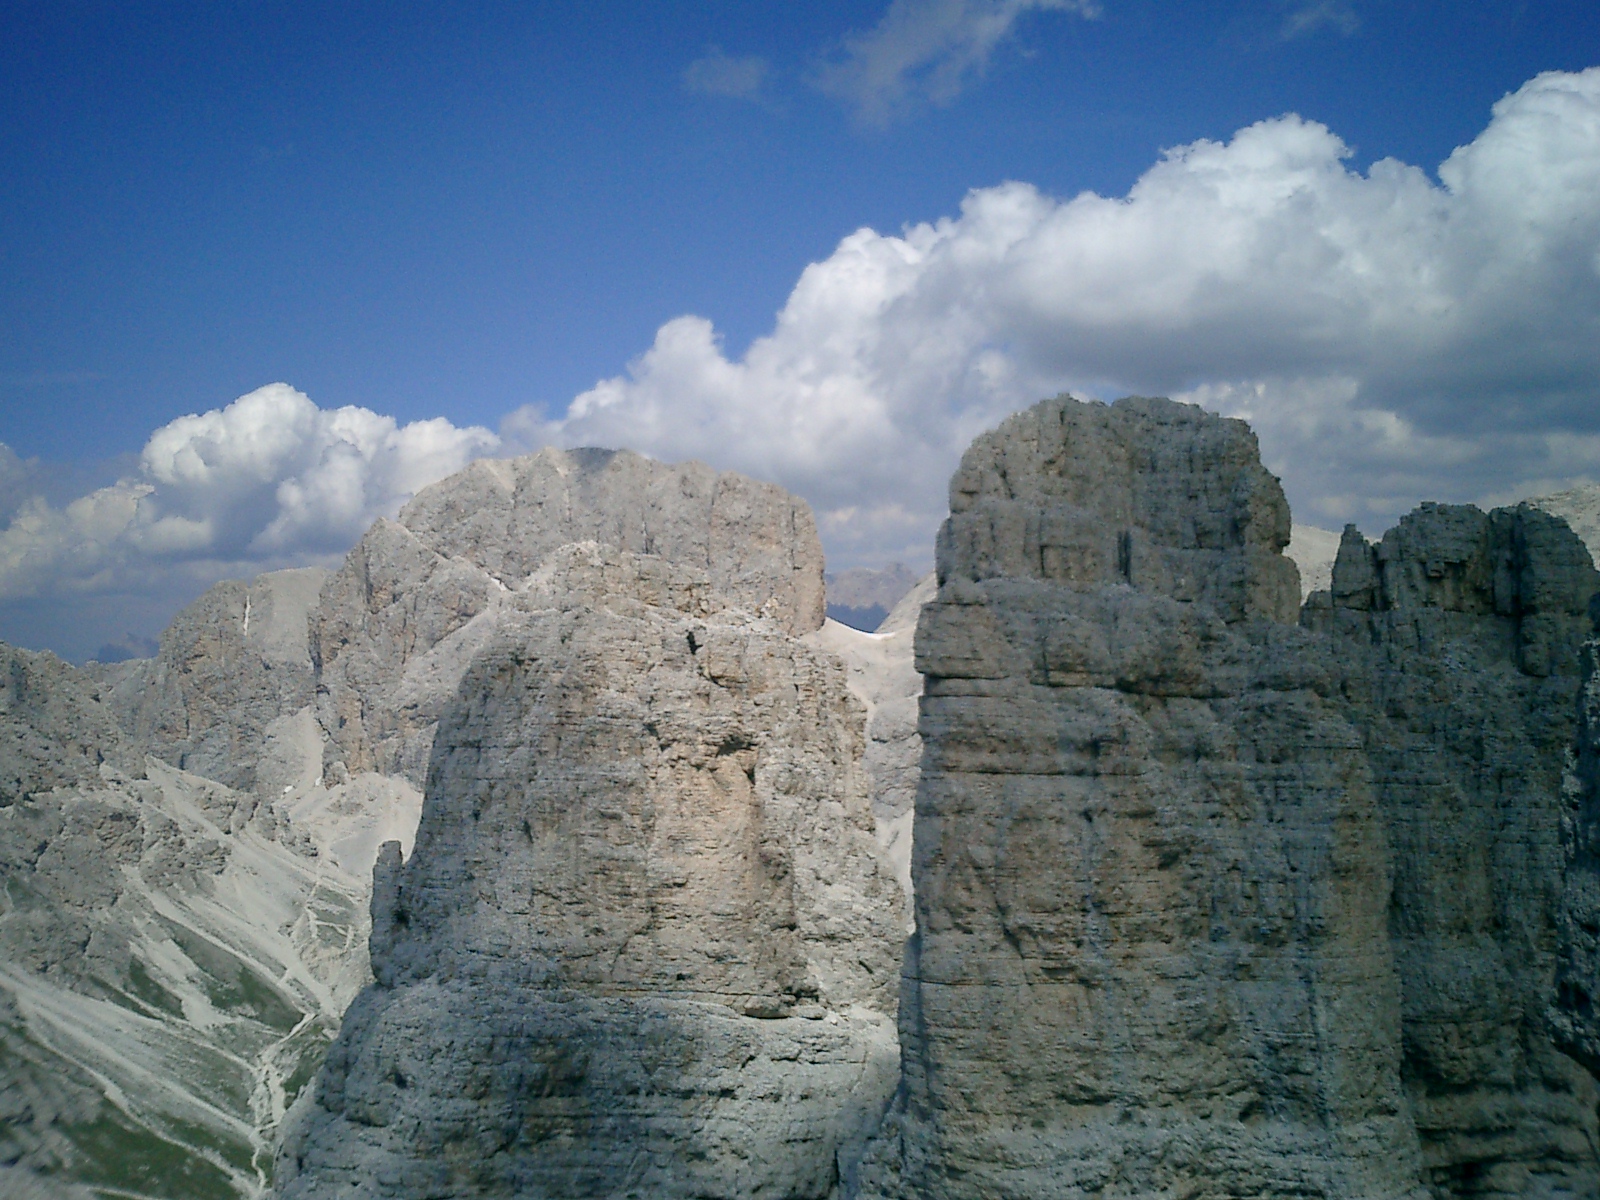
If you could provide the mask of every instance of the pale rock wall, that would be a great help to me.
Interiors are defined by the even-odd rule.
[[[1407,516],[1376,545],[1346,529],[1328,595],[1307,609],[1305,623],[1332,636],[1351,719],[1360,728],[1396,861],[1390,928],[1402,985],[1403,1080],[1423,1150],[1423,1177],[1437,1197],[1540,1197],[1600,1195],[1600,1147],[1594,1078],[1555,1048],[1550,1016],[1559,954],[1558,908],[1562,882],[1563,769],[1575,737],[1581,642],[1589,630],[1588,604],[1600,585],[1584,544],[1562,522],[1528,506],[1485,513],[1473,507],[1428,504]]]
[[[866,743],[862,764],[868,774],[876,832],[906,896],[908,922],[912,919],[910,862],[915,795],[920,774],[921,742],[917,728],[922,679],[914,664],[913,639],[919,613],[938,591],[936,577],[930,573],[904,595],[874,633],[865,633],[831,619],[805,640],[838,655],[846,665],[849,690],[866,707]]]
[[[1296,568],[1280,554],[1290,535],[1288,509],[1246,426],[1165,401],[1129,400],[1110,407],[1061,398],[1017,415],[972,445],[951,485],[951,516],[938,537],[940,590],[917,629],[924,749],[912,858],[918,932],[908,951],[900,1011],[904,1079],[901,1100],[869,1167],[867,1193],[921,1197],[1319,1196],[1366,1200],[1417,1195],[1418,1141],[1401,1110],[1398,979],[1386,936],[1390,860],[1361,742],[1333,691],[1334,669],[1314,636],[1293,626],[1299,602]]]
[[[453,695],[462,670],[496,625],[495,607],[557,547],[589,539],[703,570],[714,588],[734,602],[769,615],[791,634],[812,631],[823,623],[822,556],[809,507],[780,488],[696,463],[665,465],[627,451],[549,449],[513,460],[482,460],[419,493],[392,522],[379,520],[329,582],[312,626],[312,651],[321,687],[318,714],[329,736],[328,762],[347,770],[402,774],[420,787],[426,773],[434,726]]]
[[[315,686],[306,624],[328,574],[318,567],[264,573],[248,583],[224,580],[182,611],[162,635],[158,656],[108,670],[107,700],[135,743],[173,765],[247,792],[256,786],[256,763],[270,723],[312,702]]]
[[[10,806],[31,793],[96,781],[101,764],[133,769],[139,756],[126,744],[112,712],[100,701],[102,688],[50,652],[32,653],[0,643],[0,806]]]
[[[1338,532],[1297,523],[1292,526],[1291,538],[1284,552],[1295,564],[1300,576],[1302,602],[1314,591],[1327,590],[1331,587],[1332,568],[1342,536]]]
[[[1561,492],[1530,499],[1527,503],[1564,520],[1585,543],[1593,559],[1600,563],[1600,484],[1590,483],[1567,489]]]
[[[802,645],[779,620],[735,608],[703,571],[593,543],[557,549],[509,599],[439,722],[415,855],[386,850],[374,884],[374,985],[352,1006],[310,1106],[283,1148],[278,1185],[283,1197],[544,1196],[827,1197],[849,1171],[896,1086],[894,1003],[901,937],[899,892],[875,842],[861,759],[863,722],[837,658]]]

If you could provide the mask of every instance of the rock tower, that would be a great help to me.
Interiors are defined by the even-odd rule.
[[[284,1197],[557,1196],[828,1197],[850,1173],[897,1085],[894,1010],[902,936],[900,888],[876,840],[862,759],[864,712],[847,690],[843,663],[799,639],[822,624],[822,559],[806,508],[777,489],[696,467],[668,468],[631,455],[547,454],[509,464],[486,464],[418,496],[397,525],[377,528],[368,540],[403,546],[424,569],[421,584],[376,588],[358,550],[345,582],[361,639],[321,631],[322,663],[421,625],[409,600],[441,579],[488,579],[454,631],[436,626],[411,649],[414,663],[456,637],[455,685],[436,709],[423,814],[412,859],[386,848],[374,880],[373,985],[352,1006],[311,1101],[280,1157],[278,1190]],[[352,756],[407,742],[370,724],[343,743]]]

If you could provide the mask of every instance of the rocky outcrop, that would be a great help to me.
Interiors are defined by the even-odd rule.
[[[378,521],[327,585],[312,626],[312,651],[321,690],[318,715],[329,740],[328,767],[405,776],[419,786],[425,777],[434,726],[454,695],[463,669],[496,629],[499,605],[553,550],[585,539],[671,560],[704,572],[711,585],[731,602],[768,616],[792,634],[816,630],[823,622],[822,560],[813,519],[805,504],[779,488],[695,463],[665,465],[626,451],[548,449],[520,459],[476,462],[455,476],[420,492],[393,521]]]
[[[938,538],[939,597],[923,609],[917,639],[925,748],[914,838],[917,933],[908,952],[900,1014],[905,1084],[890,1135],[872,1170],[874,1190],[903,1196],[1292,1195],[1372,1199],[1417,1195],[1417,1139],[1402,1110],[1398,982],[1385,930],[1390,858],[1358,733],[1344,716],[1319,639],[1297,627],[1298,576],[1281,552],[1290,535],[1288,509],[1246,426],[1165,401],[1131,400],[1109,407],[1063,399],[1036,406],[974,442],[951,485],[951,516]]]
[[[1326,591],[1313,595],[1297,628],[1287,509],[1244,426],[1159,400],[1089,406],[1065,399],[1042,404],[975,442],[952,483],[951,515],[939,538],[940,591],[918,628],[925,749],[912,858],[917,920],[901,1002],[904,1092],[868,1171],[872,1194],[909,1196],[1278,1195],[1349,1197],[1585,1196],[1600,1193],[1595,1078],[1557,1046],[1583,1057],[1585,999],[1578,980],[1593,978],[1589,761],[1580,755],[1563,809],[1562,768],[1572,742],[1587,605],[1600,585],[1583,545],[1563,523],[1527,506],[1493,512],[1425,505],[1373,547],[1347,529]]]
[[[1575,731],[1581,643],[1589,628],[1587,606],[1600,585],[1585,548],[1564,523],[1528,506],[1485,513],[1469,506],[1423,505],[1372,546],[1347,528],[1334,569],[1331,591],[1307,608],[1305,623],[1331,636],[1348,711],[1362,738],[1396,864],[1389,930],[1401,979],[1402,1076],[1423,1152],[1423,1177],[1437,1196],[1552,1196],[1600,1194],[1595,1081],[1554,1046],[1548,1009],[1555,992],[1562,857],[1562,774]]]
[[[1600,561],[1600,484],[1591,483],[1567,489],[1563,491],[1530,499],[1528,503],[1534,507],[1563,519],[1585,543],[1593,559]]]
[[[1018,415],[974,444],[954,481],[938,566],[871,634],[823,620],[821,555],[805,505],[767,484],[604,450],[475,464],[374,527],[334,575],[288,571],[214,589],[178,618],[154,660],[76,670],[50,657],[0,650],[0,1188],[191,1198],[260,1195],[284,1124],[276,1187],[285,1198],[466,1196],[911,1197],[1425,1200],[1600,1196],[1600,674],[1600,578],[1554,503],[1500,510],[1424,505],[1377,543],[1296,526],[1246,427],[1159,399],[1088,405],[1063,398]],[[358,991],[317,1080],[337,1014]]]
[[[176,617],[163,635],[157,656],[109,671],[106,696],[124,728],[138,745],[173,765],[244,791],[256,786],[256,767],[270,724],[312,702],[316,688],[308,644],[308,619],[328,573],[316,567],[265,573],[250,582],[225,581],[214,586]]]
[[[0,807],[8,808],[34,793],[97,781],[102,764],[129,769],[138,757],[127,744],[111,712],[100,702],[99,689],[79,671],[50,653],[30,653],[0,643]]]
[[[439,721],[415,855],[383,857],[374,886],[373,964],[377,981],[352,1007],[299,1129],[285,1144],[278,1187],[284,1197],[469,1195],[828,1196],[849,1171],[896,1085],[893,1003],[901,935],[898,891],[876,845],[862,771],[862,718],[837,659],[795,639],[793,605],[737,605],[705,570],[590,542],[557,549],[498,605],[496,624]]]

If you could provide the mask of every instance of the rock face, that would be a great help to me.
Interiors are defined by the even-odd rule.
[[[1587,608],[1600,585],[1583,545],[1563,523],[1527,506],[1493,512],[1425,505],[1373,547],[1347,529],[1326,591],[1313,596],[1296,628],[1287,510],[1245,427],[1159,400],[1090,406],[1059,399],[1020,415],[974,444],[952,484],[951,516],[939,538],[940,590],[917,631],[925,749],[912,864],[918,917],[901,1005],[904,1092],[868,1172],[871,1193],[910,1196],[1064,1196],[1573,1197],[1600,1194],[1595,1078],[1557,1046],[1594,1065],[1594,749],[1579,756],[1563,800],[1562,770],[1574,731]]]
[[[933,598],[937,590],[936,576],[929,574],[904,595],[873,633],[866,633],[831,619],[806,640],[839,656],[846,663],[850,692],[867,708],[866,745],[862,763],[868,775],[876,832],[906,896],[908,921],[912,891],[910,861],[914,804],[920,772],[921,742],[916,726],[923,679],[914,665],[913,638],[921,606]]]
[[[777,487],[694,463],[668,466],[626,451],[550,449],[514,460],[476,462],[455,476],[420,492],[401,512],[397,522],[378,521],[326,586],[312,629],[312,656],[322,691],[318,716],[329,738],[328,766],[406,777],[419,786],[425,777],[434,728],[467,663],[493,633],[501,601],[555,549],[587,539],[701,569],[718,593],[796,634],[817,628],[823,621],[822,560],[813,519],[807,505]]]
[[[1559,953],[1558,908],[1562,882],[1563,769],[1574,738],[1582,640],[1589,630],[1588,604],[1600,585],[1585,547],[1564,523],[1528,506],[1485,513],[1469,506],[1423,505],[1372,546],[1347,528],[1335,565],[1331,593],[1307,608],[1305,623],[1331,635],[1340,667],[1340,687],[1363,739],[1396,862],[1389,928],[1402,984],[1403,1079],[1423,1151],[1423,1177],[1437,1196],[1571,1196],[1600,1194],[1595,1080],[1555,1048],[1550,1017]]]
[[[1588,547],[1592,558],[1600,562],[1600,484],[1591,483],[1553,494],[1530,499],[1528,504],[1563,519]]]
[[[1397,1197],[1417,1195],[1417,1139],[1402,1110],[1398,983],[1385,931],[1390,860],[1361,741],[1331,691],[1330,665],[1313,635],[1297,628],[1298,576],[1281,552],[1289,536],[1289,511],[1246,426],[1165,401],[1129,400],[1110,408],[1063,399],[1036,406],[974,442],[951,485],[952,513],[937,543],[941,592],[923,611],[917,637],[925,749],[914,839],[917,933],[908,952],[900,1016],[905,1081],[892,1139],[873,1170],[875,1189],[912,1197],[1253,1196]]]
[[[1600,1076],[1600,637],[1595,637],[1584,646],[1584,685],[1579,704],[1575,754],[1565,783],[1562,834],[1565,869],[1559,915],[1559,952],[1555,998],[1549,1014],[1558,1046]],[[1600,634],[1600,606],[1591,606],[1596,634]]]
[[[244,791],[255,787],[256,764],[270,723],[312,702],[315,687],[306,623],[328,573],[316,567],[263,574],[248,584],[229,580],[214,586],[178,616],[162,636],[158,656],[115,671],[106,697],[133,740],[170,764]]]
[[[1377,543],[1296,526],[1246,427],[1162,399],[1086,405],[1062,397],[1020,414],[973,445],[954,480],[938,565],[871,634],[823,620],[822,557],[806,506],[773,486],[622,453],[577,450],[472,466],[374,527],[337,573],[282,572],[215,588],[173,622],[155,659],[82,670],[0,646],[0,1194],[256,1197],[272,1182],[284,1199],[504,1196],[1259,1200],[1550,1200],[1600,1196],[1600,579],[1583,544],[1586,492],[1499,511],[1425,504]]]
[[[821,613],[782,599],[821,591],[780,571],[776,604],[746,581],[735,597],[706,569],[589,541],[551,550],[496,603],[494,621],[438,723],[416,851],[408,863],[387,851],[374,882],[373,985],[352,1006],[316,1090],[279,1162],[281,1196],[474,1196],[826,1197],[845,1182],[897,1084],[894,1006],[902,933],[900,892],[876,842],[861,760],[862,716],[838,659],[792,636]],[[777,560],[821,563],[813,543]],[[685,501],[706,520],[699,491]]]

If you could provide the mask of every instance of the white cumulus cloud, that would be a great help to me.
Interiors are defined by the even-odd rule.
[[[902,555],[926,560],[950,473],[969,438],[1013,409],[1064,389],[1092,395],[1173,394],[1253,421],[1270,465],[1283,474],[1299,520],[1335,526],[1348,518],[1378,529],[1422,498],[1496,500],[1593,475],[1600,469],[1600,81],[1596,70],[1541,75],[1496,104],[1489,126],[1430,175],[1393,159],[1356,171],[1346,145],[1328,128],[1291,114],[1165,152],[1124,197],[1053,198],[1021,182],[972,191],[957,216],[909,227],[896,236],[863,228],[803,272],[770,333],[730,359],[710,322],[690,315],[669,321],[625,374],[599,382],[554,420],[531,408],[509,418],[502,431],[516,444],[625,444],[665,458],[697,457],[779,481],[813,500],[836,567]]]
[[[1096,0],[894,0],[874,28],[846,36],[840,54],[818,66],[813,81],[818,90],[846,105],[863,125],[883,126],[922,103],[942,105],[952,102],[974,79],[983,75],[996,48],[1013,35],[1017,22],[1030,11],[1065,11],[1092,18],[1100,13]]]
[[[224,408],[178,418],[154,432],[143,448],[137,473],[57,507],[36,494],[16,507],[0,537],[0,601],[62,593],[141,589],[169,582],[174,575],[202,586],[220,577],[340,557],[376,517],[393,514],[415,490],[498,448],[498,437],[482,427],[458,428],[443,418],[400,425],[393,418],[355,406],[326,411],[286,384],[273,384],[246,394]],[[0,471],[14,471],[9,451],[0,455]]]

